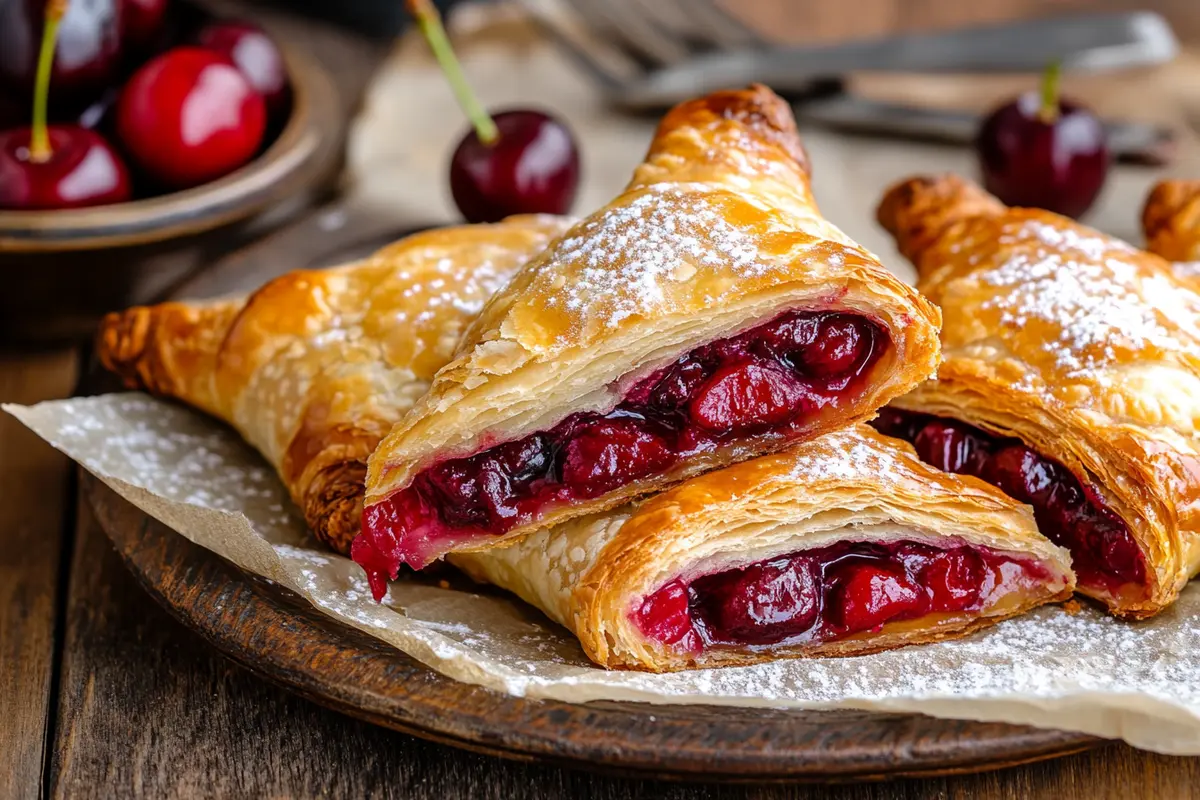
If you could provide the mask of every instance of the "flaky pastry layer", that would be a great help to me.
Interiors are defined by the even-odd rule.
[[[1158,183],[1148,196],[1142,211],[1142,223],[1148,250],[1170,261],[1177,276],[1193,282],[1200,282],[1200,181],[1170,180]]]

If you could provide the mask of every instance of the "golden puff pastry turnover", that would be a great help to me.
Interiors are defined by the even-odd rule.
[[[100,361],[132,387],[179,399],[231,424],[274,465],[316,536],[344,554],[359,531],[367,457],[388,430],[426,390],[435,372],[451,358],[458,338],[488,298],[528,260],[571,225],[569,220],[548,216],[524,216],[489,225],[453,227],[416,234],[387,247],[363,261],[330,270],[292,272],[271,281],[249,297],[203,304],[169,303],[111,314],[103,321],[96,344]]]
[[[943,360],[938,377],[900,398],[875,422],[881,430],[913,442],[920,457],[943,469],[977,476],[1033,507],[1042,533],[1071,551],[1080,591],[1126,617],[1148,617],[1171,603],[1200,563],[1200,464],[1196,430],[1200,419],[1200,297],[1171,272],[1166,261],[1052,213],[1007,207],[968,182],[949,176],[908,180],[890,189],[879,206],[879,218],[918,269],[918,287],[944,311]]]
[[[675,107],[661,122],[648,154],[624,194],[558,239],[492,299],[466,335],[454,360],[436,375],[429,393],[387,436],[369,462],[363,530],[352,551],[379,591],[404,562],[419,568],[448,552],[497,546],[571,517],[607,509],[688,478],[860,420],[932,373],[938,361],[937,310],[819,215],[809,191],[808,168],[788,105],[767,89],[759,87],[713,94]]]
[[[1177,275],[1191,281],[1200,281],[1200,181],[1168,180],[1157,184],[1148,196],[1142,212],[1142,223],[1148,250],[1170,261]]]
[[[601,666],[657,671],[740,664],[797,656],[846,656],[960,636],[1070,594],[1074,584],[1069,554],[1040,535],[1029,509],[978,480],[944,473],[922,463],[907,444],[856,424],[776,453],[695,477],[659,495],[603,513],[572,519],[550,530],[538,532],[509,547],[451,555],[449,559],[472,576],[510,590],[577,634],[588,656]]]

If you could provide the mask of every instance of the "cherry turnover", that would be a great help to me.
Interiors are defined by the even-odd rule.
[[[534,519],[549,506],[596,497],[637,480],[664,473],[688,457],[755,436],[791,438],[805,430],[826,409],[835,408],[861,395],[864,376],[884,351],[888,338],[881,327],[865,317],[841,312],[791,311],[744,333],[697,348],[630,388],[621,403],[608,413],[574,413],[549,430],[498,445],[476,455],[446,461],[420,472],[410,486],[364,511],[363,534],[353,543],[352,556],[369,574],[375,594],[382,597],[387,573],[394,575],[402,562],[420,568],[453,544],[481,536],[498,535]]]

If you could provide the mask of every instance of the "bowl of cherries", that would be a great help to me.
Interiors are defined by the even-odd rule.
[[[285,47],[252,21],[216,18],[182,0],[8,0],[0,3],[0,267],[25,267],[7,301],[0,299],[0,336],[14,317],[50,303],[70,307],[70,293],[85,295],[93,306],[99,292],[111,307],[131,298],[112,291],[124,278],[100,274],[109,264],[127,267],[214,229],[244,220],[328,177],[337,161],[344,126],[332,83],[316,63]]]

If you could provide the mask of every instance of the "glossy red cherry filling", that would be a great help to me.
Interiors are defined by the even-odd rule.
[[[698,348],[633,386],[612,412],[573,414],[551,429],[496,446],[473,456],[445,461],[420,473],[410,486],[364,512],[363,533],[353,544],[353,557],[374,575],[373,586],[384,586],[383,573],[394,575],[402,562],[420,567],[468,538],[501,534],[537,518],[548,506],[593,498],[635,481],[665,472],[688,458],[749,437],[794,438],[810,428],[823,412],[856,402],[865,386],[865,375],[882,354],[888,341],[882,327],[863,316],[830,312],[789,312],[749,331]]]
[[[818,644],[881,629],[885,623],[919,618],[932,613],[951,614],[981,611],[1009,592],[1040,587],[1048,577],[1046,570],[1034,562],[1019,560],[988,549],[959,545],[943,548],[911,541],[885,543],[843,542],[689,580],[675,579],[651,594],[631,613],[644,636],[685,651],[697,652],[711,646],[730,645],[768,646],[785,642]]]
[[[1015,439],[998,437],[962,422],[885,408],[872,424],[883,433],[912,442],[922,460],[944,471],[973,475],[997,487],[1014,499],[1033,506],[1040,531],[1054,542],[1070,550],[1080,586],[1100,589],[1114,596],[1128,584],[1146,585],[1145,558],[1124,521],[1110,510],[1094,488],[1080,480],[1060,463],[1042,456]]]

